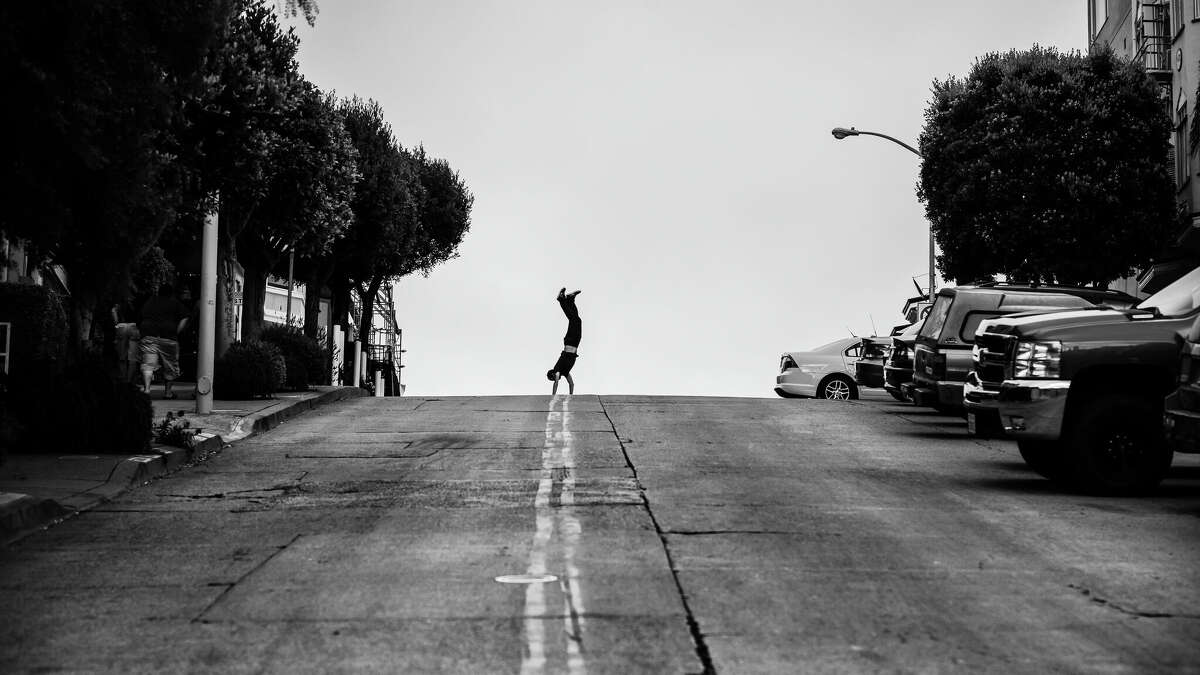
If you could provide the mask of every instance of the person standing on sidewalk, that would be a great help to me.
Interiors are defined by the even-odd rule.
[[[578,347],[581,337],[582,323],[576,305],[576,297],[581,291],[577,290],[568,294],[564,286],[559,292],[557,300],[568,320],[568,328],[564,338],[564,347],[554,367],[547,372],[547,379],[553,382],[552,395],[556,395],[560,377],[567,380],[570,395],[574,393],[574,383],[570,373],[576,361],[578,353]]]
[[[149,396],[151,382],[155,371],[162,368],[165,384],[165,398],[172,399],[177,397],[171,390],[173,382],[179,375],[179,349],[178,336],[187,324],[189,311],[175,295],[171,286],[166,283],[161,283],[155,294],[144,303],[141,312],[142,321],[140,326],[141,340],[141,366],[144,392]]]

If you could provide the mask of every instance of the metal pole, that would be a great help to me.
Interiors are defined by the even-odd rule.
[[[196,414],[211,414],[213,406],[212,384],[213,380],[216,321],[217,251],[218,214],[214,211],[206,216],[203,228],[199,318],[196,396]]]
[[[929,300],[931,304],[935,299],[936,286],[935,281],[935,242],[932,224],[930,222],[929,243]]]
[[[919,157],[924,158],[919,150],[908,144],[888,135],[876,132],[860,130],[853,127],[846,129],[838,127],[833,130],[834,137],[840,139],[848,136],[865,135],[877,136],[893,142],[908,150]],[[934,302],[936,289],[935,276],[935,243],[932,223],[931,221],[929,237],[929,292],[928,290],[930,303]]]

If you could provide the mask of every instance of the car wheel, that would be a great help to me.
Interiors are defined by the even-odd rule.
[[[817,398],[836,400],[843,400],[858,399],[858,394],[857,387],[853,381],[846,377],[841,375],[835,375],[822,382],[817,391]]]
[[[1055,441],[1037,440],[1018,440],[1017,445],[1022,458],[1030,469],[1045,478],[1057,481],[1064,479],[1067,475],[1067,458],[1061,444]]]
[[[1106,395],[1088,402],[1070,422],[1067,439],[1071,455],[1071,480],[1086,491],[1122,495],[1145,493],[1166,478],[1174,452],[1166,445],[1162,423],[1162,411],[1150,401],[1130,395]]]
[[[908,402],[908,399],[904,395],[899,392],[895,390],[888,390],[888,392],[896,401],[903,402]]]

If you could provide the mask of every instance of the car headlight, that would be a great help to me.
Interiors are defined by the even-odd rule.
[[[1013,378],[1058,378],[1060,374],[1061,341],[1019,341],[1017,344]]]

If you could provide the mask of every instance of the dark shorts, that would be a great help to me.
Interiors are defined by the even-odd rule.
[[[568,374],[575,364],[577,358],[576,354],[569,353],[564,351],[560,353],[559,357],[553,368],[558,374],[564,376]]]

